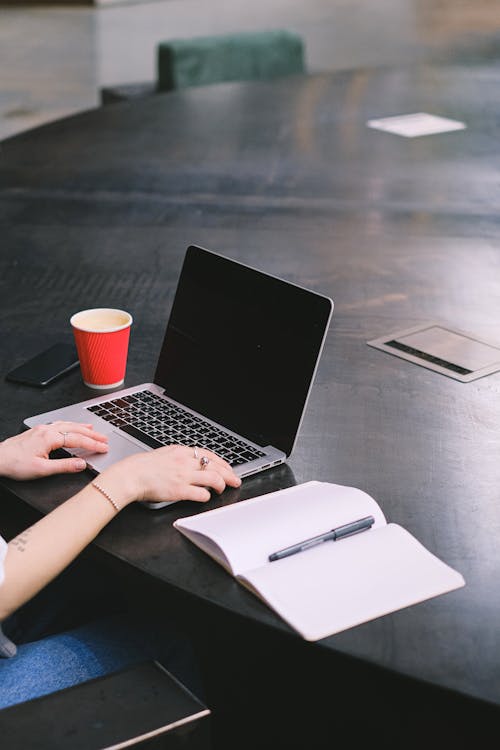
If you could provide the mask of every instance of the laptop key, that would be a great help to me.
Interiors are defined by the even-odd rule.
[[[103,420],[109,421],[114,418],[114,415],[111,413],[106,411],[100,415]]]
[[[165,443],[160,442],[154,438],[131,425],[124,425],[120,427],[121,431],[125,432],[135,438],[139,440],[150,447],[155,448],[162,447]]]
[[[253,452],[249,451],[242,451],[242,453],[240,454],[243,459],[247,460],[251,460],[255,458],[256,458],[256,456]]]
[[[114,407],[115,406],[120,407],[124,407],[128,406],[128,403],[124,400],[120,398],[113,400]]]

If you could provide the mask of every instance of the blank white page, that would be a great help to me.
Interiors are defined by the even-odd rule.
[[[461,575],[431,553],[403,528],[390,523],[335,542],[329,542],[253,570],[239,577],[242,583],[248,584],[292,627],[308,640],[317,640],[410,605],[463,586],[465,582]]]
[[[214,557],[214,547],[196,535],[202,534],[217,544],[223,552],[233,575],[262,565],[277,564],[268,562],[268,556],[275,551],[328,531],[333,528],[372,514],[375,519],[374,527],[386,524],[384,515],[375,500],[359,489],[335,484],[312,481],[279,491],[175,521],[174,526]]]

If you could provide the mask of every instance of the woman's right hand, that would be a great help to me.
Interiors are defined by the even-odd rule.
[[[134,501],[163,502],[185,500],[205,502],[211,498],[210,489],[220,494],[227,486],[239,487],[242,481],[234,472],[229,464],[214,453],[205,449],[176,445],[171,445],[146,452],[135,454],[114,464],[99,475],[98,484],[122,506]],[[201,458],[209,459],[204,468]]]
[[[202,502],[209,500],[211,489],[220,494],[226,486],[237,487],[242,483],[227,462],[206,449],[172,445],[149,452],[138,453],[116,463],[101,473],[96,480],[43,517],[28,529],[9,542],[5,562],[5,579],[2,584],[0,602],[0,621],[34,596],[50,581],[70,564],[80,553],[115,516],[117,511],[134,501],[151,501],[155,502],[187,500]],[[70,439],[97,439],[92,431],[88,437],[84,429]],[[62,431],[56,441],[59,447],[62,441]],[[67,433],[66,425],[57,428]],[[40,452],[35,441],[35,454]],[[72,424],[71,433],[77,430]],[[53,436],[50,432],[49,447]],[[14,447],[22,445],[16,441]]]

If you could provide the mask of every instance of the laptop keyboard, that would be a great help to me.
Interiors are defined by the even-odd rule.
[[[203,447],[214,452],[234,466],[262,457],[264,453],[197,416],[149,391],[142,391],[98,404],[86,408],[96,415],[153,448],[171,444],[178,444]]]

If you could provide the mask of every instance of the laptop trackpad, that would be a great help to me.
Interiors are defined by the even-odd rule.
[[[100,472],[120,460],[134,454],[149,450],[147,447],[139,445],[127,436],[113,431],[108,434],[108,451],[106,454],[94,453],[90,453],[86,451],[72,451],[73,455],[78,455],[85,459],[90,467]]]

